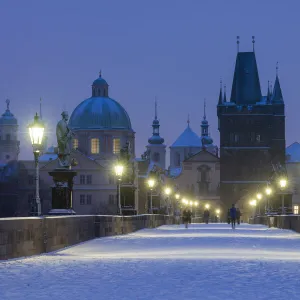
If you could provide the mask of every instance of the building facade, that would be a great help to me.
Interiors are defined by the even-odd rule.
[[[256,61],[255,52],[252,52],[238,52],[237,55],[231,94],[230,101],[225,100],[221,88],[217,107],[218,127],[220,134],[220,192],[221,200],[228,208],[232,203],[236,203],[241,199],[245,199],[250,200],[246,197],[257,190],[255,189],[261,188],[269,181],[273,168],[278,165],[285,166],[285,118],[284,103],[278,75],[277,73],[273,91],[268,87],[267,96],[262,96],[258,70]]]

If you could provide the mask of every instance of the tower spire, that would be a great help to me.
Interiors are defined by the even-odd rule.
[[[206,120],[206,100],[204,97],[204,114],[203,119]]]
[[[102,76],[102,70],[100,68],[99,75],[100,79]]]
[[[226,95],[226,83],[224,86],[224,100],[223,100],[225,104],[227,102]]]
[[[278,67],[278,62],[277,60],[276,67],[276,77],[278,77],[278,73],[279,65]]]
[[[237,37],[237,53],[239,53],[239,46],[240,40],[239,42],[240,37],[238,35]]]
[[[223,104],[223,100],[222,87],[222,78],[220,81],[220,89],[219,98],[218,105],[222,105]]]
[[[187,122],[188,126],[189,128],[190,126],[190,114],[188,114]]]
[[[255,36],[252,36],[253,52],[255,52]]]
[[[155,96],[155,120],[157,120],[157,96]]]
[[[270,87],[270,82],[268,79],[268,84],[267,99],[267,103],[270,103],[271,98]]]

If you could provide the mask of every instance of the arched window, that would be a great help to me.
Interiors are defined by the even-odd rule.
[[[91,141],[91,153],[94,154],[98,154],[100,153],[100,149],[99,140],[98,138],[92,138]]]

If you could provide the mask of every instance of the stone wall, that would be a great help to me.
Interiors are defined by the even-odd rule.
[[[117,216],[98,215],[96,216],[74,216],[44,217],[14,218],[6,218],[0,219],[0,260],[8,259],[39,254],[54,251],[89,240],[94,238],[124,234],[130,233],[145,228],[152,228],[167,224],[174,224],[173,217],[169,216],[159,215]]]
[[[282,229],[287,229],[295,231],[300,233],[300,216],[298,215],[277,215],[275,216],[268,216],[254,217],[256,218],[250,220],[250,223],[255,224],[260,224],[265,225],[271,227],[276,227]]]

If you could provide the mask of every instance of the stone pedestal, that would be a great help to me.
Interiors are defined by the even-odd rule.
[[[73,208],[72,194],[73,190],[73,180],[77,173],[77,172],[70,169],[58,168],[48,173],[52,177],[55,185],[52,189],[52,208],[49,213],[51,215],[71,215],[76,214]]]

